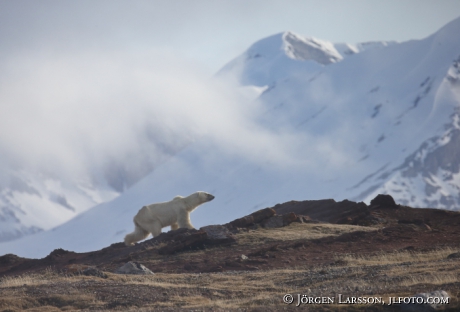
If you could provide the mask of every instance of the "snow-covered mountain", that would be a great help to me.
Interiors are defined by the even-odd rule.
[[[95,205],[112,199],[118,195],[118,192],[109,187],[95,186],[90,184],[86,185],[82,182],[76,185],[63,181],[57,177],[45,177],[41,174],[32,174],[29,172],[9,170],[2,170],[9,178],[9,183],[3,186],[0,196],[0,241],[7,241],[16,239],[24,235],[28,235],[45,230],[50,229],[55,226],[64,223],[80,213]]]
[[[340,43],[336,44],[323,40],[311,37],[305,37],[289,32],[284,32],[263,39],[255,43],[244,53],[223,67],[217,74],[217,76],[226,76],[230,75],[237,78],[241,85],[269,86],[285,78],[299,75],[308,80],[307,74],[311,74],[320,71],[323,66],[339,62],[348,56],[368,50],[382,48],[397,43],[395,42],[371,42],[355,44]]]
[[[454,34],[460,28],[460,22],[458,18],[427,39],[401,43],[389,42],[376,42],[353,45],[347,44],[335,44],[312,38],[303,38],[288,32],[272,36],[255,43],[245,53],[228,64],[219,72],[219,76],[235,76],[242,85],[263,87],[265,91],[260,97],[266,108],[280,112],[264,116],[265,124],[294,128],[312,135],[322,136],[327,135],[325,142],[336,144],[338,153],[342,144],[349,145],[344,152],[348,157],[354,155],[355,160],[348,163],[354,170],[363,171],[363,179],[347,187],[348,197],[357,200],[369,201],[379,193],[390,193],[401,203],[418,207],[432,207],[452,209],[460,209],[460,184],[458,179],[460,152],[458,137],[459,83],[459,41]],[[344,131],[349,132],[347,139],[343,136]],[[345,174],[347,180],[355,174]],[[338,184],[346,186],[348,182]]]
[[[115,199],[96,206],[57,228],[14,241],[0,244],[0,254],[11,253],[31,257],[42,257],[55,248],[85,251],[97,249],[121,240],[133,229],[132,217],[145,204],[169,200],[176,195],[187,195],[198,190],[209,192],[216,196],[215,200],[197,209],[192,215],[192,223],[197,227],[209,224],[224,223],[258,209],[291,200],[333,198],[337,200],[349,199],[368,201],[378,193],[389,193],[400,203],[418,207],[433,207],[459,210],[460,206],[460,85],[459,81],[460,43],[460,17],[425,39],[405,42],[376,42],[365,44],[336,44],[313,38],[307,38],[288,32],[262,39],[218,72],[216,79],[238,81],[240,93],[253,99],[243,107],[254,118],[245,131],[236,128],[224,131],[218,135],[204,134]]]
[[[445,125],[445,130],[422,143],[420,147],[408,156],[401,165],[391,168],[382,168],[366,177],[366,189],[355,198],[369,200],[379,194],[391,194],[399,203],[416,207],[431,207],[460,210],[460,112],[458,108],[451,116],[451,121]]]

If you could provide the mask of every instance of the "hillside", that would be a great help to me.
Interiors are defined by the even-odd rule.
[[[58,311],[71,309],[149,311],[215,310],[276,311],[293,307],[297,300],[290,306],[282,302],[284,294],[334,297],[335,304],[316,304],[307,306],[319,311],[400,311],[400,305],[362,304],[338,303],[338,294],[344,300],[349,297],[382,297],[388,304],[388,297],[407,296],[439,290],[445,290],[450,296],[449,304],[443,306],[449,312],[459,308],[460,286],[458,282],[460,245],[458,236],[459,212],[433,209],[419,209],[398,205],[390,198],[377,197],[370,206],[349,201],[317,200],[298,202],[292,201],[259,211],[221,226],[207,226],[197,230],[178,230],[165,233],[131,247],[118,243],[94,252],[78,253],[57,248],[44,259],[28,259],[9,254],[0,257],[0,311]],[[130,275],[113,273],[130,260],[140,264],[153,271],[154,275]]]

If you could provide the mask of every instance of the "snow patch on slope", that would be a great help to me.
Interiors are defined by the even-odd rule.
[[[426,141],[413,153],[406,158],[403,164],[381,175],[382,180],[384,181],[383,185],[371,190],[366,196],[364,201],[368,202],[378,194],[391,194],[396,200],[402,204],[414,207],[432,207],[458,210],[460,206],[460,128],[458,122],[460,118],[458,113],[452,114],[452,123],[446,126],[444,133]],[[378,184],[378,180],[372,183]]]
[[[338,43],[334,44],[334,47],[338,53],[342,56],[342,58],[365,51],[375,49],[380,49],[393,45],[397,44],[397,42],[395,41],[376,41],[374,42],[366,42],[354,44],[346,43]]]

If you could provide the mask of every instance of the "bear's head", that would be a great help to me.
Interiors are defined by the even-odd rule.
[[[190,212],[192,211],[200,205],[204,203],[208,202],[214,199],[214,196],[208,193],[199,191],[192,194],[182,199],[185,202],[186,210]]]
[[[204,202],[208,202],[214,199],[216,197],[210,194],[205,192],[200,191],[196,193],[198,193],[198,195],[203,202],[204,204]]]

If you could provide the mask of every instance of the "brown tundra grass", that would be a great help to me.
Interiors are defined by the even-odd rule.
[[[460,259],[447,259],[448,255],[459,252],[460,248],[451,247],[422,251],[379,252],[371,254],[336,254],[329,263],[312,266],[307,260],[304,265],[259,271],[233,271],[218,273],[156,273],[150,276],[117,275],[107,272],[108,278],[104,279],[90,276],[66,275],[52,268],[40,272],[11,277],[0,277],[0,311],[191,311],[275,311],[295,309],[296,300],[291,306],[283,303],[283,296],[290,293],[296,299],[298,294],[311,297],[322,296],[378,296],[385,300],[390,296],[408,296],[421,292],[441,289],[448,290],[452,300],[447,308],[454,312],[459,307],[457,299],[460,292]],[[238,244],[257,244],[263,241],[286,241],[298,239],[312,239],[328,236],[335,236],[354,231],[373,231],[377,228],[345,225],[317,224],[294,224],[288,227],[273,230],[259,229],[238,234]],[[378,305],[334,305],[308,306],[315,311],[398,311],[393,307]],[[205,252],[201,250],[179,254],[178,257],[202,256]],[[307,308],[303,305],[300,310]]]

